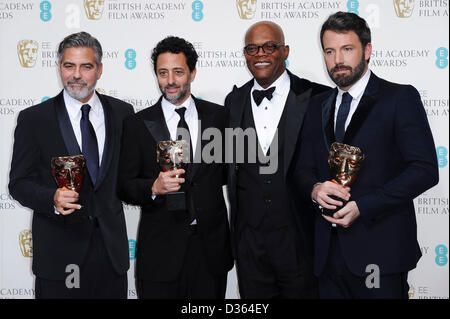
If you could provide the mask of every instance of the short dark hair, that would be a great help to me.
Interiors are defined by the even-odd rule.
[[[193,45],[189,42],[182,38],[177,37],[173,36],[169,36],[159,42],[153,50],[151,57],[153,64],[155,73],[156,73],[157,63],[157,59],[160,54],[168,52],[176,54],[183,53],[185,54],[187,64],[191,73],[194,70],[198,59],[198,55]]]
[[[78,32],[80,33],[75,33],[68,36],[64,38],[61,42],[58,47],[58,62],[61,62],[64,52],[67,48],[76,47],[88,47],[93,49],[95,53],[95,58],[97,65],[101,64],[103,54],[101,45],[97,39],[86,32]]]
[[[371,32],[369,27],[367,23],[364,19],[353,13],[339,11],[329,16],[322,26],[320,34],[320,38],[322,47],[323,50],[323,36],[326,30],[330,30],[339,32],[346,31],[354,31],[358,36],[363,48],[365,48],[368,43],[371,42]]]

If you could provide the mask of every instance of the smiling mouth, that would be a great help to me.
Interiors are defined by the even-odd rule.
[[[267,62],[256,62],[258,63],[254,63],[254,66],[258,68],[259,67],[265,67],[271,65],[271,63]]]
[[[166,92],[169,93],[173,93],[178,91],[179,87],[166,87]]]

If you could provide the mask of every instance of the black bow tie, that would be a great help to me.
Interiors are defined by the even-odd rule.
[[[271,87],[270,89],[264,90],[255,90],[252,92],[253,96],[253,98],[257,106],[259,106],[264,98],[265,96],[270,101],[273,96],[273,92],[274,92],[276,87]]]

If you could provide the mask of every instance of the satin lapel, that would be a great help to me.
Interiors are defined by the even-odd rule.
[[[105,177],[111,162],[115,147],[117,142],[117,138],[116,134],[117,130],[114,129],[114,122],[113,109],[107,99],[100,94],[97,94],[100,100],[103,108],[105,121],[105,136],[104,149],[99,170],[99,172],[95,187],[97,189]]]
[[[360,129],[375,105],[377,98],[378,91],[379,85],[379,78],[372,73],[366,89],[350,122],[345,133],[344,139],[344,143],[351,144],[351,142]]]
[[[250,93],[252,80],[246,83],[242,89],[238,89],[237,92],[231,101],[230,112],[230,128],[236,128],[241,126],[243,116],[243,112],[246,105],[251,105],[250,98]]]
[[[284,176],[286,177],[290,162],[294,153],[298,138],[300,130],[302,126],[305,113],[307,109],[309,100],[311,95],[312,89],[310,89],[297,96],[291,89],[286,100],[285,110],[286,122],[284,136]]]
[[[170,140],[170,133],[167,127],[164,115],[162,110],[161,103],[161,98],[156,104],[150,108],[148,116],[149,120],[144,120],[144,124],[145,124],[150,133],[157,143],[160,141],[165,141]]]
[[[62,91],[55,99],[54,103],[56,115],[62,136],[69,156],[77,155],[81,154],[81,151],[75,135],[72,126],[65,104]],[[64,154],[59,155],[64,157]]]
[[[321,104],[322,110],[322,128],[324,141],[328,151],[331,145],[335,141],[334,128],[334,116],[335,104],[337,93],[337,89],[335,89],[331,95]]]

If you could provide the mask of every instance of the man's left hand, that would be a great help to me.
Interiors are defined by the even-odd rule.
[[[331,223],[333,223],[341,226],[345,228],[348,228],[360,215],[360,213],[357,205],[355,201],[350,201],[342,208],[341,209],[334,213],[333,217],[325,216],[327,215],[322,215],[325,219]]]

